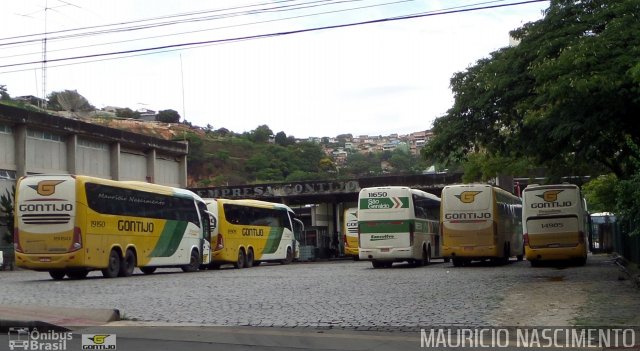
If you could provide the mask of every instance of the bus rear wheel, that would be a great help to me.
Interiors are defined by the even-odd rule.
[[[51,277],[55,280],[61,280],[65,277],[66,273],[64,270],[50,270],[49,273]]]
[[[193,249],[190,256],[190,263],[187,265],[181,267],[184,273],[185,272],[194,272],[198,271],[199,267],[200,267],[198,251],[194,249]]]
[[[238,269],[240,269],[244,268],[245,262],[245,254],[243,249],[240,249],[238,252],[238,257],[236,263],[234,263],[234,267]]]
[[[121,262],[120,255],[116,250],[111,250],[109,257],[108,265],[106,269],[102,269],[102,273],[105,278],[113,278],[117,277],[120,270],[120,260]]]
[[[249,248],[246,257],[245,267],[248,268],[250,268],[254,266],[254,253],[253,248]]]
[[[130,249],[129,248],[126,252],[124,259],[122,260],[120,264],[118,276],[124,277],[128,277],[132,275],[136,265],[136,256],[134,252]]]
[[[454,267],[462,267],[464,264],[465,263],[463,259],[458,258],[454,258],[452,259]]]
[[[375,269],[384,267],[384,263],[379,261],[374,261],[376,260],[372,261],[371,261],[373,269],[374,267]]]

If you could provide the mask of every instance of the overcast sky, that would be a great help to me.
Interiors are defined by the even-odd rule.
[[[174,109],[194,125],[226,128],[239,133],[267,124],[275,133],[281,131],[299,138],[314,136],[334,136],[345,133],[374,135],[405,134],[431,128],[433,120],[446,112],[454,100],[448,83],[452,75],[509,43],[509,31],[540,18],[549,1],[497,8],[431,16],[264,38],[221,43],[217,40],[332,26],[436,11],[514,3],[519,1],[353,0],[214,0],[124,0],[102,1],[78,0],[22,0],[3,2],[0,21],[0,84],[5,85],[12,97],[24,95],[42,96],[43,83],[42,64],[21,65],[30,62],[41,62],[43,58],[42,33],[47,33],[46,56],[47,60],[46,91],[76,90],[97,107],[113,106],[155,110]],[[198,47],[177,47],[156,51],[147,51],[74,60],[68,58],[191,43],[212,42]],[[120,26],[103,26],[121,22]]]

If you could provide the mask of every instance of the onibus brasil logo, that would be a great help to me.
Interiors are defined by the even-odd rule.
[[[67,342],[73,339],[72,332],[59,332],[52,330],[39,332],[35,327],[32,331],[27,328],[9,328],[8,334],[9,340],[9,350],[23,350],[38,351],[42,350],[47,351],[51,350],[58,351],[67,350]]]

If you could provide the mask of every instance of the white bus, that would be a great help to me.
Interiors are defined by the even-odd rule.
[[[444,187],[442,193],[442,242],[444,256],[453,260],[454,266],[462,266],[473,260],[483,260],[488,259],[507,263],[510,257],[516,256],[519,261],[523,259],[523,245],[521,217],[522,208],[520,198],[500,188],[487,184],[459,184]]]
[[[417,266],[429,264],[432,258],[441,257],[441,247],[439,233],[439,222],[440,200],[437,196],[420,190],[397,186],[375,187],[362,189],[359,194],[358,207],[359,254],[360,260],[371,260],[373,268],[390,267],[395,262],[407,261]]]
[[[523,193],[523,228],[526,257],[533,267],[546,260],[574,260],[578,265],[583,265],[587,262],[588,242],[588,222],[589,218],[585,201],[578,186],[571,184],[549,185],[541,185],[533,184],[526,187]]]
[[[284,204],[255,200],[205,199],[209,212],[214,215],[216,224],[213,233],[213,252],[210,267],[216,269],[225,264],[232,264],[237,268],[248,268],[263,262],[279,262],[283,264],[291,263],[295,258],[299,257],[299,243],[297,239],[301,236],[304,229],[303,223],[297,219],[293,210]]]

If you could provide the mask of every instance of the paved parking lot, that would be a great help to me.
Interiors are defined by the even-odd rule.
[[[119,309],[125,319],[158,322],[199,323],[208,325],[310,327],[320,326],[379,330],[410,329],[422,326],[455,325],[466,326],[526,326],[597,325],[640,325],[640,292],[628,281],[619,280],[617,267],[604,256],[593,256],[585,267],[551,267],[531,268],[527,262],[512,262],[505,266],[476,265],[456,268],[449,263],[435,263],[426,267],[414,268],[399,264],[389,269],[372,269],[369,262],[338,261],[261,266],[243,270],[227,269],[189,273],[167,269],[148,276],[138,272],[131,278],[104,279],[99,272],[92,272],[86,280],[52,281],[47,273],[27,271],[0,272],[1,304]]]

